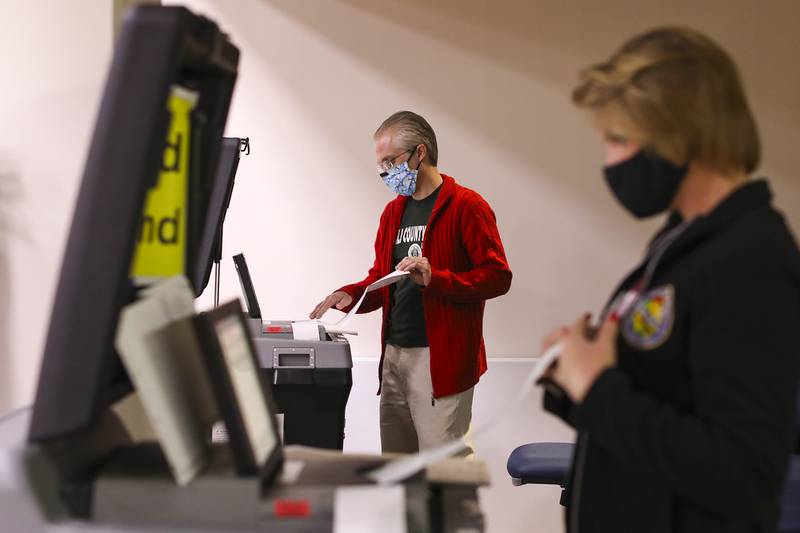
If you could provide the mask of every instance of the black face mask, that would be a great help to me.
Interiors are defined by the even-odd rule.
[[[643,218],[658,214],[667,209],[675,196],[682,181],[688,170],[688,166],[677,166],[662,157],[640,149],[635,155],[624,161],[604,168],[606,182],[620,203],[637,218]]]

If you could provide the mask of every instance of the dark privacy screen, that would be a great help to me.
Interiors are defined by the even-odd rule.
[[[197,102],[192,112],[192,128],[185,271],[192,280],[199,238],[216,171],[222,135],[237,74],[239,51],[213,22],[179,7],[141,6],[129,11],[116,46],[96,123],[74,213],[54,301],[28,440],[39,442],[91,429],[104,409],[131,389],[113,346],[120,310],[135,294],[129,275],[146,193],[155,183],[165,158],[165,142],[170,119],[167,103],[173,86],[178,85],[197,94]]]

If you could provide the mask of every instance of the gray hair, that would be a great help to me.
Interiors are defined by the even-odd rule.
[[[384,121],[375,132],[374,137],[376,139],[384,134],[390,129],[394,129],[394,138],[400,145],[399,147],[410,150],[421,144],[426,145],[429,163],[436,167],[438,163],[438,150],[435,132],[427,121],[421,116],[409,111],[400,111],[393,114]]]

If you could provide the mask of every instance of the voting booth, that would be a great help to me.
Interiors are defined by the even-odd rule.
[[[341,335],[318,329],[318,339],[309,339],[309,325],[304,323],[302,340],[265,322],[256,328],[237,299],[198,315],[194,310],[194,296],[202,292],[210,277],[209,257],[218,257],[220,233],[208,242],[224,212],[231,184],[218,179],[224,127],[238,68],[239,50],[213,22],[179,7],[139,6],[129,12],[118,40],[98,116],[64,254],[34,405],[0,418],[0,511],[5,529],[27,531],[355,531],[483,531],[477,487],[488,482],[484,463],[450,458],[428,467],[413,456],[396,458],[281,445],[275,391],[294,378],[280,371],[318,369],[336,361],[341,411],[349,389],[349,348]],[[227,440],[212,443],[210,428],[219,420],[226,426]],[[135,430],[130,412],[143,415],[145,430]],[[340,448],[344,421],[337,419],[333,433]]]
[[[238,253],[233,259],[247,307],[248,324],[255,346],[264,377],[272,383],[276,409],[281,416],[283,443],[342,450],[345,436],[345,411],[352,384],[352,360],[349,343],[344,335],[329,331],[323,325],[315,326],[307,321],[262,320],[261,309],[244,255]],[[214,303],[218,305],[220,263],[222,259],[223,224],[232,193],[241,150],[249,150],[249,139],[226,137],[222,141],[217,172],[210,186],[205,219],[199,240],[192,284],[197,295],[209,284],[213,264],[215,270],[214,283]]]

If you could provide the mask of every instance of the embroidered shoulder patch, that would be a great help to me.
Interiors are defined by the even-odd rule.
[[[648,291],[642,296],[629,314],[624,320],[622,326],[622,333],[625,340],[633,347],[644,350],[652,350],[663,344],[670,336],[674,322],[675,307],[674,302],[674,288],[671,284]]]

